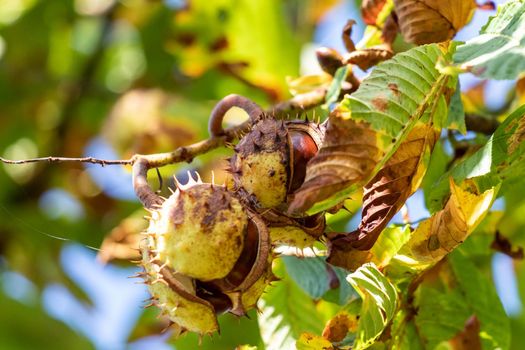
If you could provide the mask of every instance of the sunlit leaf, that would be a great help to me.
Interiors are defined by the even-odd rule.
[[[404,204],[408,197],[417,190],[425,173],[430,158],[430,154],[439,135],[439,131],[431,125],[420,123],[414,127],[412,131],[385,165],[377,174],[364,188],[362,218],[357,230],[348,234],[341,234],[337,236],[332,236],[331,263],[335,263],[332,255],[337,255],[338,250],[349,251],[345,260],[351,264],[359,263],[360,258],[355,260],[354,256],[363,256],[366,251],[370,250],[383,230],[391,219]]]
[[[485,78],[500,79],[516,79],[519,75],[525,71],[525,47],[524,43],[525,35],[525,3],[520,0],[511,0],[498,7],[498,11],[481,30],[479,35],[467,41],[464,45],[458,46],[456,54],[454,56],[454,61],[478,76]]]
[[[397,307],[397,293],[395,288],[387,278],[377,269],[373,263],[369,263],[364,265],[347,277],[348,281],[356,290],[360,295],[363,300],[359,321],[356,340],[352,349],[364,349],[370,346],[381,334],[387,325],[392,319]]]
[[[452,38],[458,30],[462,28],[470,19],[475,8],[476,4],[474,0],[444,0],[440,1],[434,0],[394,0],[395,10],[397,14],[400,29],[406,41],[420,45],[429,43],[446,41]]]
[[[284,267],[281,262],[274,271],[282,280],[267,289],[267,291],[259,301],[258,306],[261,311],[258,320],[262,338],[267,350],[293,349],[296,341],[303,332],[310,332],[314,334],[320,334],[322,330],[322,320],[316,310],[312,299],[295,284],[289,277],[284,275]]]
[[[505,119],[485,145],[474,154],[452,168],[451,171],[444,174],[438,182],[434,185],[428,201],[431,212],[434,212],[442,208],[444,202],[449,192],[449,178],[452,177],[457,184],[465,179],[476,178],[477,183],[481,186],[486,188],[494,185],[500,182],[504,179],[508,181],[521,175],[525,169],[523,158],[525,157],[525,105],[518,108]]]
[[[351,271],[355,270],[365,263],[372,262],[380,268],[387,266],[392,258],[396,255],[402,246],[407,242],[410,237],[411,232],[409,226],[402,227],[398,226],[390,226],[383,230],[378,239],[370,250],[363,251],[347,247],[346,249],[335,247],[331,248],[328,262],[334,265],[343,267]]]
[[[297,341],[296,344],[296,350],[333,350],[334,348],[331,343],[331,342],[324,338],[313,334],[307,333],[303,333]]]
[[[328,107],[333,103],[337,101],[339,97],[342,85],[346,78],[348,73],[352,74],[351,73],[351,69],[348,65],[344,65],[344,66],[338,69],[334,75],[334,78],[332,82],[327,91],[326,98],[326,102],[325,102]]]
[[[444,208],[436,213],[430,218],[422,222],[412,234],[410,239],[401,250],[400,254],[407,258],[414,260],[414,267],[425,267],[440,260],[464,241],[486,215],[498,191],[498,187],[493,187],[483,191],[478,189],[472,180],[466,180],[457,185],[451,178],[450,182],[451,194]]]
[[[414,48],[378,65],[369,77],[364,80],[357,91],[343,100],[338,110],[331,114],[324,142],[318,154],[308,164],[305,182],[297,192],[291,206],[291,211],[303,211],[311,208],[309,212],[315,212],[331,207],[371,179],[382,168],[420,120],[426,123],[433,123],[436,128],[442,127],[447,114],[447,100],[456,85],[454,77],[441,74],[435,67],[438,60],[443,57],[443,50],[437,45],[428,45]]]

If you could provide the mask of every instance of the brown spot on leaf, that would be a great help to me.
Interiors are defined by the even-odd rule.
[[[388,87],[396,97],[398,97],[400,96],[400,92],[398,88],[398,85],[394,83],[390,83],[389,82]]]
[[[371,102],[374,107],[378,110],[382,112],[385,112],[387,108],[388,102],[384,97],[378,96],[380,97],[373,98]]]

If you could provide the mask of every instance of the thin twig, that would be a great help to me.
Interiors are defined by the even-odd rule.
[[[182,162],[191,162],[195,157],[227,144],[243,133],[248,131],[259,115],[263,113],[255,103],[247,103],[248,99],[230,95],[218,103],[217,107],[212,113],[210,129],[211,134],[210,138],[187,146],[180,147],[171,152],[145,155],[137,154],[129,159],[121,160],[108,160],[91,157],[76,158],[60,157],[46,157],[18,160],[11,160],[0,157],[0,162],[8,164],[22,164],[40,162],[58,163],[63,162],[74,162],[98,164],[102,166],[109,165],[133,165],[133,187],[138,198],[147,209],[156,209],[162,202],[162,198],[152,190],[147,181],[147,174],[150,169],[157,168],[167,165]],[[281,103],[269,109],[268,113],[284,113],[299,108],[303,110],[315,107],[323,102],[326,90],[295,96],[291,101]],[[223,116],[232,107],[244,108],[251,118],[236,126],[223,130],[220,124]]]
[[[121,160],[110,160],[100,159],[92,157],[73,158],[65,157],[55,157],[51,156],[49,157],[33,158],[29,159],[17,160],[11,160],[0,157],[0,161],[7,164],[22,164],[40,162],[56,163],[67,162],[72,162],[87,163],[98,164],[103,166],[108,165],[133,165],[133,159]]]

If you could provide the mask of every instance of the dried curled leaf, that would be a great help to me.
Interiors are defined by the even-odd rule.
[[[361,84],[358,90],[345,98],[331,115],[324,142],[316,156],[308,162],[305,182],[296,192],[289,211],[294,214],[307,211],[312,214],[332,207],[371,179],[386,163],[413,128],[420,121],[430,121],[440,128],[443,124],[443,118],[447,112],[447,97],[456,85],[455,79],[439,72],[435,67],[436,63],[443,55],[443,48],[438,45],[425,45],[408,50],[377,66],[371,74]]]
[[[361,11],[364,22],[368,25],[375,25],[377,21],[377,18],[381,12],[384,6],[387,2],[387,0],[363,0],[361,7]]]
[[[358,50],[350,53],[344,57],[344,62],[348,64],[352,64],[356,65],[363,70],[366,70],[376,65],[381,62],[389,59],[393,57],[393,52],[389,46],[385,45],[379,45],[362,50]]]
[[[144,219],[142,210],[138,210],[120,222],[119,225],[112,229],[102,242],[100,251],[97,257],[103,264],[115,260],[136,260],[140,259],[140,253],[136,250],[144,236],[139,233],[147,229],[148,222]]]
[[[352,185],[363,181],[369,176],[379,160],[380,154],[377,144],[376,134],[367,123],[359,122],[344,118],[337,110],[331,113],[323,144],[317,155],[308,163],[305,181],[299,190],[295,193],[293,201],[289,208],[289,213],[297,213],[304,212],[315,204]]]
[[[372,256],[368,251],[375,243],[379,236],[390,220],[403,205],[410,195],[416,191],[425,173],[431,152],[439,136],[439,131],[430,124],[419,123],[415,127],[382,169],[378,173],[364,188],[362,219],[357,230],[349,234],[332,235],[329,262],[335,265],[353,269],[370,260]]]
[[[446,41],[452,38],[460,28],[462,28],[470,19],[474,10],[476,9],[476,4],[474,0],[394,0],[395,10],[397,14],[399,26],[402,34],[406,41],[420,45],[429,43]]]
[[[420,264],[427,266],[440,260],[464,241],[484,217],[490,208],[496,196],[499,187],[493,187],[482,192],[477,187],[474,180],[468,179],[458,185],[450,178],[451,195],[444,208],[428,219],[420,223],[418,227],[413,233],[411,238],[403,247],[400,253],[416,261]]]

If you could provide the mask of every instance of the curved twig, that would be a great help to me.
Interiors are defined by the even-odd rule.
[[[211,137],[216,137],[225,135],[227,131],[223,130],[222,123],[223,119],[226,114],[231,108],[236,107],[243,109],[248,115],[249,119],[252,123],[261,117],[264,113],[260,106],[248,98],[234,94],[230,94],[218,102],[211,113],[208,125],[208,130]]]
[[[153,210],[163,203],[162,198],[152,190],[147,181],[147,174],[150,169],[157,168],[170,164],[182,162],[191,162],[195,157],[227,144],[244,132],[248,131],[253,123],[265,113],[256,103],[243,96],[235,95],[228,95],[217,104],[210,116],[209,127],[211,138],[186,146],[180,147],[171,152],[145,155],[137,154],[129,159],[121,160],[107,160],[91,157],[77,158],[55,157],[47,157],[18,160],[11,160],[0,157],[0,162],[8,164],[22,164],[40,162],[74,162],[98,164],[102,166],[109,165],[132,165],[133,188],[137,196],[146,209]],[[315,107],[323,102],[326,90],[302,95],[298,95],[288,102],[283,102],[270,108],[268,113],[282,114],[299,108],[303,110]],[[233,107],[239,107],[246,111],[250,117],[247,121],[225,130],[222,127],[222,120],[227,111]]]

